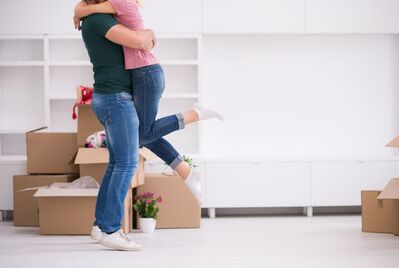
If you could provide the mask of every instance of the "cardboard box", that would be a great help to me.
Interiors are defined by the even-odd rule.
[[[156,196],[161,195],[163,199],[163,202],[159,204],[159,210],[156,228],[200,228],[201,213],[201,209],[197,201],[194,196],[180,176],[175,175],[153,174],[146,174],[145,179],[145,184],[138,187],[137,193],[149,192],[153,192]],[[136,222],[138,229],[140,223]]]
[[[31,226],[35,227],[39,226],[38,209],[38,204],[37,199],[33,197],[36,189],[21,191],[28,188],[41,187],[47,186],[53,183],[58,182],[71,182],[78,177],[75,175],[17,175],[13,177],[13,197],[14,207],[13,214],[14,226]]]
[[[390,181],[382,191],[362,191],[362,232],[388,233],[399,235],[399,178],[395,178]]]
[[[40,234],[73,235],[86,235],[91,233],[94,220],[96,200],[98,193],[98,189],[81,189],[55,188],[44,188],[39,190],[33,195],[38,199],[39,207],[39,230]],[[132,226],[132,190],[130,189],[126,197],[124,205],[125,209],[125,215],[122,224],[122,228],[125,233],[131,232]],[[64,187],[68,185],[65,183]]]
[[[92,109],[91,105],[83,104],[85,105],[79,105],[78,108],[78,126],[77,143],[78,147],[84,147],[87,137],[98,131],[104,130],[104,126],[99,122],[93,110]]]
[[[107,148],[79,148],[75,160],[75,164],[79,165],[80,176],[93,176],[100,184],[102,180],[109,161],[109,154]],[[154,155],[150,151],[146,149],[141,149],[139,152],[139,161],[137,171],[132,178],[131,188],[133,188],[144,183],[144,161],[148,159],[153,159]]]
[[[58,174],[79,173],[78,166],[75,165],[73,161],[77,150],[76,141],[77,133],[59,133],[47,132],[41,131],[46,128],[41,128],[26,133],[27,151],[27,171],[31,174]]]

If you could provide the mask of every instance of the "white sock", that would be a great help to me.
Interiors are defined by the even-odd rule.
[[[198,172],[194,171],[190,171],[190,173],[188,177],[185,181],[186,184],[193,194],[194,196],[197,200],[200,206],[202,205],[203,201],[201,185],[200,180],[200,175]]]
[[[224,120],[224,116],[218,111],[209,109],[201,106],[197,103],[195,103],[192,108],[198,115],[200,120],[205,120],[213,118],[216,118],[222,121]]]

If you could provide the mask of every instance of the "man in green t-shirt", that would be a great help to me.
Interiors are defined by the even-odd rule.
[[[97,117],[104,127],[106,134],[106,141],[109,153],[109,163],[100,187],[96,205],[95,220],[91,234],[92,238],[98,241],[103,245],[117,250],[140,250],[141,246],[130,240],[121,229],[121,224],[124,213],[124,200],[130,185],[131,179],[135,172],[137,167],[139,145],[138,136],[138,130],[139,122],[131,94],[132,89],[131,80],[129,72],[125,71],[122,45],[138,49],[152,49],[155,34],[149,30],[134,32],[121,25],[117,21],[112,15],[104,14],[94,14],[83,19],[81,28],[83,39],[93,67],[95,84],[92,102],[92,107]]]

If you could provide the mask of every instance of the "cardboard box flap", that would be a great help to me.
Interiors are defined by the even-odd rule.
[[[43,127],[42,127],[28,131],[25,133],[30,133],[37,132],[48,128],[45,126]]]
[[[94,197],[98,195],[98,193],[99,189],[79,189],[59,188],[42,188],[37,191],[33,196],[36,197]]]
[[[108,150],[105,148],[79,148],[75,159],[75,164],[101,164],[108,163],[109,161],[109,157]]]
[[[382,192],[378,195],[377,199],[399,199],[399,178],[393,178],[395,179],[391,179],[387,185],[385,187]]]
[[[397,136],[386,145],[386,147],[399,147],[399,135]]]
[[[141,156],[146,160],[152,160],[157,158],[157,157],[153,152],[146,148],[143,148],[139,150],[139,152],[140,156]]]

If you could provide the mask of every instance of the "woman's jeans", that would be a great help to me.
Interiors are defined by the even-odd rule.
[[[140,122],[139,129],[139,139],[140,147],[144,146],[152,151],[173,169],[182,162],[182,158],[172,145],[162,137],[177,130],[184,128],[184,122],[182,114],[177,114],[168,116],[155,120],[157,115],[160,99],[165,87],[164,74],[162,68],[159,64],[149,66],[131,70],[133,89],[133,98],[137,113]]]
[[[114,232],[120,229],[124,213],[124,202],[132,177],[137,169],[139,142],[138,136],[139,122],[131,94],[123,92],[122,93],[106,94],[93,93],[92,107],[98,119],[105,128],[106,136],[106,141],[109,152],[109,163],[102,181],[97,199],[95,215],[95,224],[104,232],[109,233]]]

